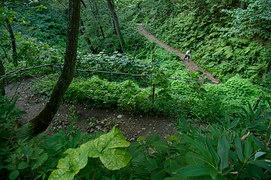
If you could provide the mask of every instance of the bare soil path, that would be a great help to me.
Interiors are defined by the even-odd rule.
[[[137,24],[137,29],[140,34],[144,36],[149,40],[154,42],[159,46],[172,53],[175,54],[180,57],[182,61],[188,70],[189,69],[191,72],[200,71],[204,74],[205,78],[206,77],[214,83],[217,84],[219,84],[219,81],[209,72],[202,68],[191,60],[192,59],[187,60],[183,60],[185,55],[185,54],[176,49],[175,49],[161,41],[156,37],[150,33],[145,29],[143,24]]]
[[[110,130],[113,126],[117,126],[124,134],[128,140],[133,141],[140,136],[146,136],[155,134],[163,137],[169,134],[173,134],[177,128],[175,124],[176,121],[174,119],[167,117],[160,117],[137,114],[133,114],[129,112],[115,109],[106,109],[87,107],[87,106],[63,103],[59,109],[53,120],[51,124],[47,129],[47,133],[50,134],[52,129],[53,133],[57,131],[61,128],[67,128],[75,117],[78,121],[74,124],[73,128],[79,129],[85,132],[91,133],[97,131],[102,131],[106,132]],[[30,79],[22,80],[19,82],[14,82],[10,84],[6,87],[7,96],[14,99],[15,97],[19,98],[17,100],[16,107],[21,110],[25,111],[27,114],[20,115],[20,119],[24,124],[29,120],[37,115],[44,107],[47,100],[44,96],[36,95],[33,92],[34,82],[39,81],[38,77],[37,79]]]

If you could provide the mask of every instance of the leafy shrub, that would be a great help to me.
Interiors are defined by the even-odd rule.
[[[254,104],[259,96],[263,95],[267,96],[260,88],[252,84],[249,80],[238,77],[240,76],[237,76],[233,77],[223,84],[217,85],[208,84],[204,87],[208,92],[209,93],[220,98],[222,104],[223,103],[228,109],[229,107],[229,111],[235,112],[239,109],[245,105],[247,105],[247,103]]]
[[[156,2],[152,1],[144,2],[146,11],[155,13],[155,15],[146,14],[144,19],[152,33],[156,33],[159,39],[176,48],[184,52],[188,49],[192,49],[192,59],[200,65],[208,70],[213,71],[213,73],[223,81],[225,81],[229,78],[238,73],[243,77],[255,80],[262,77],[270,68],[270,40],[269,42],[270,32],[266,29],[270,29],[268,23],[270,20],[270,2],[265,0],[255,1],[245,1],[241,2],[246,5],[243,9],[239,8],[239,3],[235,1],[225,1],[218,3],[214,1],[204,1],[193,0],[186,2],[175,2],[173,7],[170,2]],[[168,16],[164,17],[162,16],[163,9],[167,12]],[[156,50],[149,49],[149,51],[155,52]],[[172,10],[167,11],[167,7]]]
[[[194,179],[250,179],[252,178],[267,179],[271,177],[270,160],[271,154],[269,144],[265,144],[266,140],[270,137],[270,131],[266,137],[263,133],[269,132],[271,128],[267,126],[270,122],[270,110],[265,108],[263,111],[269,114],[267,117],[268,121],[264,121],[266,115],[260,116],[262,121],[258,121],[258,117],[249,115],[257,112],[244,112],[243,116],[239,116],[240,122],[232,119],[227,121],[221,120],[221,123],[216,123],[206,127],[192,126],[185,123],[181,123],[180,130],[177,135],[167,135],[166,142],[157,137],[153,136],[146,139],[143,137],[138,138],[138,142],[131,144],[130,151],[133,157],[129,173],[136,177],[140,177],[144,179],[152,178],[155,179],[168,179],[168,180],[189,178]],[[256,128],[261,131],[260,135],[252,129],[253,133],[248,130],[251,125],[248,121],[247,117],[252,117],[249,121],[256,123],[263,128]]]
[[[89,156],[91,158],[99,158],[105,167],[110,170],[117,170],[127,166],[131,158],[130,154],[122,148],[129,147],[130,143],[126,141],[124,137],[120,132],[120,131],[114,128],[108,133],[100,136],[100,137],[83,144],[78,148],[74,149],[69,149],[65,152],[66,156],[65,158],[59,160],[58,166],[57,164],[58,169],[52,172],[49,178],[50,180],[59,179],[73,179],[76,174],[87,165]],[[94,174],[93,179],[95,176],[95,169]]]
[[[105,80],[100,79],[98,76],[93,76],[91,79],[85,80],[74,81],[68,89],[64,98],[68,101],[86,104],[92,106],[107,107],[116,106],[117,104],[118,96],[120,93],[120,88],[117,84],[113,82],[111,83]]]
[[[233,10],[227,11],[226,12],[230,14],[233,18],[233,21],[229,23],[232,27],[230,31],[230,32],[239,35],[237,36],[252,37],[258,36],[264,39],[269,39],[270,37],[270,33],[269,29],[271,28],[270,24],[271,22],[271,2],[267,0],[249,1],[251,0],[241,0],[248,5],[247,6],[246,8],[238,8]]]
[[[141,88],[135,83],[131,81],[125,81],[120,83],[103,80],[96,76],[94,76],[90,79],[75,79],[67,91],[65,97],[65,101],[84,104],[94,107],[116,107],[125,110],[168,115],[177,116],[184,115],[189,118],[199,120],[203,122],[215,122],[219,119],[224,117],[226,113],[231,114],[242,111],[242,107],[248,103],[254,104],[259,96],[268,97],[265,93],[256,86],[252,84],[249,80],[245,80],[239,77],[233,77],[225,83],[220,85],[208,84],[203,85],[196,82],[174,81],[167,81],[161,84],[164,80],[159,80],[160,75],[155,79],[159,82],[155,90],[155,98],[153,99],[152,94],[153,87]],[[36,90],[41,94],[49,96],[54,85],[53,76],[50,76],[42,81],[36,84]],[[163,75],[161,78],[166,79]]]
[[[126,55],[121,54],[117,52],[115,52],[111,55],[106,54],[103,52],[98,53],[100,54],[93,54],[79,55],[78,57],[79,61],[78,64],[78,68],[85,69],[87,69],[97,71],[101,71],[116,72],[120,73],[137,74],[149,74],[153,65],[146,63],[142,60]],[[142,84],[146,84],[148,81],[148,79],[137,77],[113,74],[108,73],[110,74],[99,73],[99,77],[105,78],[111,81],[121,81],[130,79],[131,80],[136,80]]]
[[[92,136],[75,131],[71,128],[67,131],[60,130],[60,131],[52,136],[48,136],[44,134],[40,134],[40,135],[30,140],[20,140],[16,138],[17,128],[15,124],[17,121],[17,115],[22,113],[22,111],[15,109],[15,101],[11,102],[6,99],[7,98],[0,97],[0,125],[1,129],[0,134],[1,134],[0,149],[0,172],[1,178],[6,179],[19,179],[23,178],[32,179],[39,178],[46,179],[46,178],[57,164],[58,159],[62,157],[63,152],[68,148],[75,148],[80,144],[85,142]]]

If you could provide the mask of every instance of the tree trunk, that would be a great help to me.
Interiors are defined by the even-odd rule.
[[[120,29],[119,22],[117,15],[115,11],[114,2],[111,1],[113,0],[107,0],[107,4],[112,16],[115,27],[115,29],[117,33],[118,38],[120,43],[122,53],[123,51],[124,53],[124,47],[125,45],[124,40],[121,33]]]
[[[94,48],[90,39],[87,35],[86,37],[86,32],[85,34],[86,31],[83,20],[82,19],[81,17],[80,20],[81,28],[79,30],[81,34],[85,40],[88,46],[90,51],[94,53],[96,52],[95,48]],[[84,8],[86,8],[86,5],[83,0],[80,0],[80,1]],[[68,8],[58,0],[57,2],[61,5],[66,9]]]
[[[84,38],[87,43],[89,48],[92,53],[97,53],[97,52],[93,46],[90,39],[85,33],[86,31],[83,20],[81,19],[80,18],[81,27],[80,32],[81,34]]]
[[[71,83],[75,73],[75,68],[77,52],[78,37],[80,18],[80,0],[69,0],[69,18],[67,32],[66,49],[64,65],[63,69],[59,78],[55,86],[49,101],[46,105],[44,109],[34,118],[29,123],[31,129],[30,136],[36,135],[46,130],[60,106],[63,99],[65,93],[70,84]]]
[[[102,21],[100,19],[100,14],[99,9],[97,4],[97,0],[95,0],[93,1],[94,7],[94,11],[92,11],[95,18],[97,22],[98,22]],[[103,38],[104,39],[105,39],[105,35],[103,29],[103,28],[99,22],[98,25],[100,29],[101,34]]]
[[[7,29],[9,33],[11,41],[12,51],[13,62],[17,67],[18,63],[18,57],[16,45],[16,41],[12,27],[8,19],[6,18],[5,20],[7,25]]]
[[[2,60],[0,60],[0,91],[0,95],[3,95],[4,97],[5,93],[5,80],[3,79],[1,79],[5,74],[5,70],[4,66],[2,62]]]

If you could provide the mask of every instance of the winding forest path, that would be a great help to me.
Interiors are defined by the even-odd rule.
[[[156,37],[150,33],[145,29],[143,24],[137,24],[137,29],[140,34],[144,36],[149,40],[154,42],[159,46],[174,54],[175,54],[180,57],[184,64],[186,68],[190,70],[191,72],[200,71],[204,74],[205,78],[206,77],[214,83],[217,84],[219,84],[219,81],[209,72],[199,66],[190,59],[188,60],[183,60],[185,55],[185,54],[176,49],[175,49],[161,41]]]
[[[51,124],[47,129],[47,134],[52,134],[52,132],[57,132],[61,128],[67,129],[72,123],[74,129],[79,129],[83,132],[91,133],[94,132],[108,132],[113,126],[117,126],[124,134],[129,141],[134,141],[140,136],[159,135],[160,137],[164,137],[169,134],[173,134],[176,132],[177,128],[175,124],[176,120],[172,118],[167,117],[144,115],[134,113],[115,109],[97,108],[76,104],[63,103],[58,110]],[[35,84],[40,81],[40,77],[35,77],[22,80],[18,82],[12,82],[6,86],[6,95],[11,99],[18,97],[16,104],[16,108],[17,108],[28,113],[20,115],[20,121],[24,123],[36,116],[44,107],[49,98],[35,93]],[[76,117],[77,121],[73,123],[72,122]]]

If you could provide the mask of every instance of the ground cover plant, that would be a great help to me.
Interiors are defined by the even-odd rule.
[[[148,26],[151,32],[156,32],[159,38],[176,48],[184,50],[190,49],[193,51],[192,58],[195,58],[199,64],[208,69],[212,70],[221,80],[225,80],[232,76],[232,74],[238,73],[244,77],[254,79],[261,76],[270,70],[270,32],[265,30],[266,26],[264,22],[270,22],[270,7],[270,2],[265,0],[253,1],[223,1],[221,4],[213,0],[211,4],[207,1],[178,1],[173,6],[171,1],[164,4],[160,2],[146,2],[144,7],[156,15],[146,14],[144,20],[148,22]],[[254,17],[253,20],[248,20],[248,14]],[[166,12],[170,14],[166,17],[162,16]],[[198,4],[202,4],[203,9],[199,8]],[[257,21],[258,18],[263,18],[263,21]],[[261,25],[255,25],[258,23],[264,23]],[[152,3],[156,5],[152,7]],[[245,7],[240,7],[241,5]]]
[[[205,122],[216,122],[220,117],[224,117],[224,113],[229,113],[234,114],[240,112],[245,105],[255,103],[257,99],[261,96],[268,98],[269,96],[261,88],[257,87],[250,82],[243,79],[237,76],[230,79],[225,83],[220,85],[207,84],[202,85],[195,80],[195,83],[175,80],[170,81],[166,79],[167,83],[157,87],[156,90],[155,99],[153,99],[153,87],[143,88],[139,87],[136,83],[130,80],[122,82],[111,82],[102,79],[97,76],[93,76],[89,79],[76,78],[68,90],[65,96],[65,100],[68,102],[85,104],[94,107],[104,107],[119,108],[124,110],[170,115],[177,117],[182,115]],[[53,76],[49,76],[36,84],[36,93],[45,95],[49,95],[54,85]],[[161,80],[165,80],[164,76]]]
[[[255,178],[266,179],[270,178],[270,156],[270,110],[264,107],[260,107],[254,110],[248,107],[243,113],[233,119],[230,118],[222,120],[209,126],[195,127],[190,125],[185,121],[180,121],[179,127],[181,131],[174,135],[167,135],[166,140],[161,140],[159,136],[142,137],[138,138],[137,142],[133,142],[125,152],[118,147],[128,147],[129,143],[125,141],[123,136],[118,130],[114,129],[109,133],[100,136],[97,134],[89,135],[75,131],[71,128],[65,131],[61,130],[52,136],[42,134],[31,140],[16,140],[14,129],[11,129],[14,133],[9,134],[9,138],[13,137],[13,142],[3,137],[1,143],[1,153],[2,163],[0,171],[3,177],[7,176],[11,179],[15,179],[19,177],[38,178],[48,178],[51,173],[50,179],[75,178],[75,179],[86,178],[101,178],[134,179],[138,178],[147,179],[161,179],[196,178],[217,179],[215,178],[230,179],[238,179]],[[3,107],[10,107],[3,110],[4,114],[10,114],[6,121],[1,121],[1,126],[6,127],[11,127],[9,123],[14,119],[19,112],[5,100]],[[88,160],[86,159],[88,155],[95,158],[99,157],[104,165],[100,164],[98,159]],[[124,168],[118,171],[109,171],[108,169],[118,169],[124,166]],[[118,159],[110,153],[118,153]],[[58,163],[58,170],[53,171]],[[65,150],[68,156],[62,155]],[[62,167],[65,171],[59,171]]]
[[[101,179],[109,180],[122,179],[136,180],[141,179],[167,180],[184,179],[271,179],[271,74],[270,48],[271,0],[166,0],[136,0],[132,1],[124,0],[57,0],[35,0],[13,1],[0,1],[0,176],[4,179]],[[28,102],[22,101],[22,96],[34,97],[26,99],[38,104],[44,100],[53,99],[52,92],[59,76],[69,71],[63,67],[70,62],[68,57],[73,57],[73,66],[77,69],[72,82],[65,92],[64,103],[88,110],[98,108],[113,111],[112,115],[130,128],[134,119],[125,121],[123,117],[126,112],[137,115],[164,118],[172,117],[175,121],[174,126],[179,130],[162,138],[156,135],[138,137],[139,131],[135,137],[129,138],[129,143],[118,128],[112,126],[119,125],[109,118],[102,120],[88,115],[84,119],[90,128],[80,128],[77,123],[80,114],[73,110],[71,117],[59,116],[61,121],[53,122],[46,131],[34,136],[23,122],[22,116],[26,113],[15,108],[22,105],[29,106]],[[194,62],[219,79],[220,83],[214,85],[201,70],[196,71],[186,65],[189,61]],[[27,78],[32,79],[29,85],[34,91],[27,91],[16,98],[22,78],[27,82]],[[181,56],[188,50],[192,50],[191,59],[185,62]],[[36,121],[42,124],[49,124],[49,121],[38,121],[57,112],[50,111]],[[5,86],[19,80],[17,88],[11,89]],[[102,133],[96,127],[108,122]],[[170,51],[173,48],[181,51],[177,57]],[[143,33],[137,29],[138,24],[148,30]],[[161,41],[167,43],[169,48],[161,49]],[[67,50],[64,58],[65,35],[67,40]],[[157,38],[145,39],[149,35]],[[74,74],[72,68],[67,75]],[[52,104],[59,105],[61,100]],[[62,129],[61,122],[66,122]],[[14,91],[13,95],[6,91]],[[65,26],[68,21],[71,26]]]

